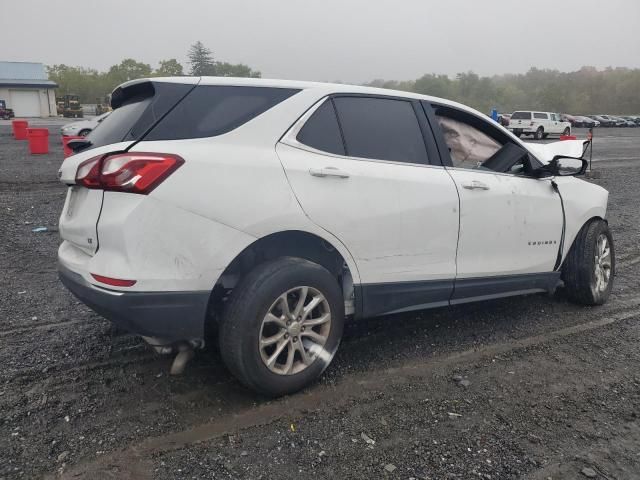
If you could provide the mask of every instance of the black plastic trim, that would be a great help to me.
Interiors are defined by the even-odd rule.
[[[549,291],[553,292],[558,284],[560,277],[560,272],[550,272],[489,277],[456,279],[453,293],[450,300],[452,304],[520,294]]]
[[[199,339],[204,338],[204,327],[210,291],[162,292],[129,292],[113,291],[92,286],[79,274],[58,263],[58,271],[60,280],[76,297],[96,312],[124,330],[140,335],[157,337],[172,341]]]
[[[477,278],[406,282],[360,284],[355,286],[355,318],[364,318],[389,314],[433,308],[463,303],[520,295],[543,292],[554,292],[560,281],[560,272],[538,273]]]
[[[413,310],[430,308],[447,305],[453,290],[454,280],[437,280],[433,281],[360,284],[360,291],[362,298],[362,316],[367,317]]]

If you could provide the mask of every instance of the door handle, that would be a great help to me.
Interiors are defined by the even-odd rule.
[[[346,172],[335,167],[325,167],[323,168],[313,168],[309,169],[309,173],[313,176],[322,178],[327,177],[349,178],[350,174]]]
[[[463,188],[473,190],[489,190],[490,188],[488,185],[483,182],[475,180],[472,180],[474,181],[462,183]]]

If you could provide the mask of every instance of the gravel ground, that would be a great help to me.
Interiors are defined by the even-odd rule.
[[[640,129],[603,129],[596,131],[594,169],[600,176],[594,180],[610,190],[609,220],[617,243],[618,273],[610,303],[597,309],[570,305],[560,292],[553,298],[541,295],[375,319],[351,325],[333,364],[317,384],[288,398],[268,400],[247,392],[225,370],[215,349],[200,352],[181,377],[167,376],[170,359],[153,354],[139,339],[112,330],[109,324],[74,299],[59,283],[56,276],[57,220],[66,193],[54,176],[63,158],[57,125],[52,125],[52,154],[29,157],[25,144],[11,139],[8,127],[0,125],[0,360],[5,367],[0,370],[0,478],[120,478],[124,479],[227,478],[296,478],[308,474],[318,478],[513,479],[640,479],[640,352],[639,235]],[[42,234],[31,231],[40,225],[48,228]]]

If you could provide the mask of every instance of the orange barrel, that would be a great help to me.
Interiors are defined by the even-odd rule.
[[[22,120],[12,120],[12,127],[14,138],[18,140],[27,140],[28,121]]]
[[[574,135],[561,135],[560,138],[560,140],[575,140],[578,138]]]
[[[49,130],[45,128],[27,128],[28,134],[29,150],[31,154],[45,154],[49,152]]]
[[[78,139],[82,139],[85,137],[79,136],[62,136],[62,140],[64,156],[65,158],[70,156],[73,155],[73,150],[68,146],[68,142],[74,140]]]

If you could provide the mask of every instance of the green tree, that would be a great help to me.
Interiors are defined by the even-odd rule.
[[[141,78],[150,77],[152,73],[151,65],[142,63],[130,58],[126,59],[122,60],[120,64],[112,66],[106,74],[108,80],[113,87],[130,80]]]
[[[216,65],[212,53],[202,42],[198,41],[191,46],[188,52],[189,63],[191,67],[190,72],[191,75],[198,76],[216,75]]]
[[[158,69],[154,72],[154,76],[184,76],[183,67],[175,58],[166,60],[160,60]]]
[[[48,75],[50,79],[56,82],[59,86],[56,95],[61,96],[67,94],[75,94],[80,96],[81,103],[94,103],[98,97],[103,96],[111,91],[111,86],[107,81],[104,74],[92,69],[88,69],[80,67],[73,67],[62,64],[47,67]]]
[[[252,70],[249,66],[242,64],[233,64],[225,62],[215,62],[215,73],[217,76],[228,77],[241,77],[260,78],[261,76],[261,72]]]

